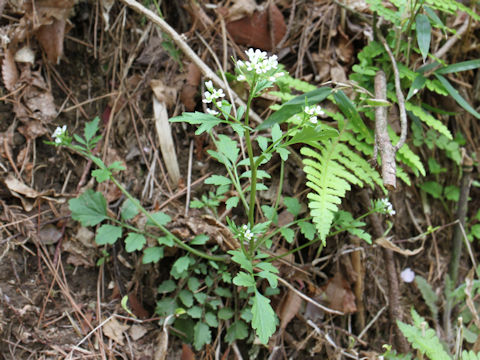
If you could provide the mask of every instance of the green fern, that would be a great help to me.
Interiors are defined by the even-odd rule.
[[[448,139],[453,140],[453,137],[449,129],[440,121],[435,118],[429,113],[425,111],[422,107],[413,104],[409,102],[406,102],[405,105],[406,110],[412,112],[416,116],[423,122],[440,133],[441,134],[445,135]]]
[[[468,351],[464,350],[462,353],[461,358],[463,360],[480,360],[480,353],[475,354],[473,351]]]
[[[314,191],[308,194],[310,212],[320,237],[324,243],[333,222],[335,214],[338,210],[342,200],[345,196],[346,192],[351,189],[351,184],[361,186],[367,184],[373,187],[375,183],[381,183],[378,173],[363,159],[338,139],[315,145],[316,151],[308,147],[303,147],[300,153],[306,157],[302,160],[304,164],[304,170],[307,176],[307,186]]]
[[[451,360],[451,356],[444,350],[442,345],[434,330],[430,328],[423,318],[412,308],[412,318],[414,321],[414,325],[409,325],[397,320],[397,324],[404,335],[413,347],[433,360]]]

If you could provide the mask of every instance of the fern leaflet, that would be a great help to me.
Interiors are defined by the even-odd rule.
[[[333,141],[327,141],[322,144],[314,144],[315,150],[308,147],[303,147],[300,153],[306,157],[302,160],[304,165],[304,170],[307,176],[307,186],[314,191],[308,194],[310,211],[314,223],[318,231],[320,237],[324,243],[329,232],[339,205],[347,192],[351,189],[351,184],[362,186],[366,183],[373,187],[375,183],[381,183],[379,175],[366,161],[356,154],[344,144],[339,143],[339,138]]]

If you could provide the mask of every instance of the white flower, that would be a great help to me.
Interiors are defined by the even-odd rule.
[[[223,89],[215,89],[211,81],[205,82],[205,86],[210,90],[204,92],[204,99],[201,101],[204,103],[211,103],[217,99],[225,96]]]
[[[243,225],[242,228],[243,234],[242,234],[245,240],[249,241],[253,239],[254,237],[254,233],[250,230],[248,225]]]
[[[268,57],[267,53],[258,49],[255,50],[251,48],[246,51],[245,52],[248,58],[248,60],[244,62],[240,60],[236,64],[237,69],[240,74],[238,78],[239,81],[242,81],[246,79],[244,72],[254,73],[259,76],[267,79],[272,82],[276,81],[277,78],[284,75],[282,72],[277,75],[276,73],[278,66],[278,57],[275,55]]]
[[[409,283],[413,282],[415,278],[415,274],[414,271],[409,268],[406,268],[401,272],[400,276],[403,281],[407,283]]]
[[[309,121],[314,124],[317,124],[318,122],[318,116],[322,116],[325,114],[321,107],[317,105],[318,106],[311,106],[313,107],[307,106],[305,107],[304,112],[308,115],[310,116]]]
[[[211,80],[210,80],[206,82],[205,81],[205,86],[207,89],[208,90],[213,93],[214,91],[214,89],[213,84]]]
[[[237,77],[237,81],[245,81],[246,79],[245,75],[242,74]]]
[[[206,110],[208,114],[214,115],[215,116],[219,114],[219,112],[215,110],[208,108]]]
[[[397,213],[396,212],[393,208],[393,206],[388,199],[389,198],[384,198],[380,200],[384,208],[385,213],[389,215],[393,216]]]
[[[61,127],[57,127],[52,135],[52,138],[54,138],[56,144],[60,144],[62,142],[62,138],[66,132],[67,131],[67,127],[68,126],[64,125]]]

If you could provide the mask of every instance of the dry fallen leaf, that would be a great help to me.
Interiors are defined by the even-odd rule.
[[[55,19],[51,24],[43,25],[36,31],[36,36],[41,46],[45,52],[49,61],[54,64],[59,64],[61,57],[63,53],[63,46],[66,24],[66,20],[59,20]]]
[[[236,0],[234,5],[229,8],[228,11],[228,18],[229,22],[238,20],[246,16],[251,16],[255,10],[259,8],[255,1],[253,0]]]
[[[341,272],[337,272],[334,277],[329,280],[325,288],[324,296],[328,302],[330,308],[343,312],[344,314],[353,313],[357,311],[355,300],[355,296],[351,290],[349,283],[345,280]]]
[[[284,18],[277,6],[273,4],[263,11],[261,12],[256,11],[250,16],[245,17],[239,20],[228,22],[226,25],[228,31],[237,44],[244,45],[269,51],[272,50],[272,45],[279,43],[286,33],[286,26]],[[269,38],[271,33],[273,33],[273,39]],[[270,29],[270,24],[272,24],[272,29]]]
[[[130,326],[125,324],[121,324],[116,318],[111,318],[103,327],[103,332],[106,336],[122,346],[124,345],[124,341],[123,343],[124,338],[123,333],[128,330]]]
[[[6,48],[5,52],[4,57],[2,64],[2,79],[6,89],[9,91],[14,91],[19,77],[16,65],[12,54],[10,50]]]
[[[186,81],[182,88],[180,96],[181,101],[185,106],[186,111],[194,111],[196,106],[195,97],[198,91],[198,87],[200,83],[201,77],[201,72],[199,68],[194,64],[190,63],[187,68]]]
[[[277,311],[278,316],[280,320],[280,328],[284,330],[289,323],[296,315],[300,309],[303,301],[293,290],[289,290],[287,294],[283,299]]]

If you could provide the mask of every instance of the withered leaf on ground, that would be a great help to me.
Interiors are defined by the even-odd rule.
[[[235,21],[229,22],[226,25],[228,31],[237,44],[248,46],[261,49],[268,51],[272,50],[272,45],[279,43],[286,33],[286,26],[284,18],[282,14],[276,5],[272,4],[268,8],[261,12],[256,11],[251,15]],[[274,25],[271,30],[269,24]],[[271,32],[273,35],[273,39],[271,39]]]
[[[303,301],[293,290],[289,290],[287,294],[283,299],[277,311],[278,316],[280,320],[280,328],[284,330],[289,323],[296,315],[300,309]]]
[[[17,68],[15,63],[14,58],[10,50],[6,48],[5,52],[4,57],[2,64],[2,79],[6,89],[11,92],[15,90],[15,85],[17,84],[19,76]]]

